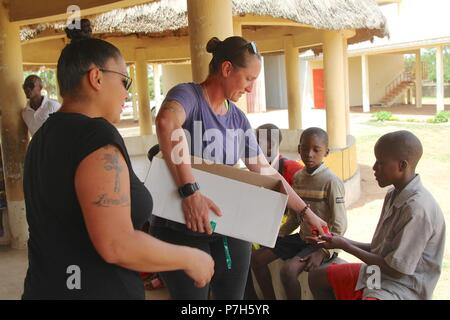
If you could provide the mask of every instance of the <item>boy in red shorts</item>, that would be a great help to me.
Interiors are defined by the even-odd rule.
[[[325,248],[339,248],[355,256],[365,263],[359,264],[350,264],[334,265],[313,271],[309,276],[309,282],[312,293],[316,299],[337,299],[354,300],[431,299],[433,291],[440,276],[445,242],[445,223],[441,209],[431,194],[423,186],[415,170],[416,166],[422,155],[422,146],[418,138],[408,131],[397,131],[382,136],[377,142],[374,149],[376,161],[373,167],[375,177],[380,187],[395,186],[386,195],[381,214],[374,236],[370,244],[356,242],[337,235],[320,237]]]

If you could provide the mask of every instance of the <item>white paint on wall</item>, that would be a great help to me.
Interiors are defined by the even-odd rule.
[[[266,105],[268,109],[272,108],[281,109],[287,109],[287,100],[286,81],[285,70],[284,55],[269,55],[264,57],[265,82],[266,98]]]
[[[301,101],[303,110],[309,110],[314,108],[313,84],[312,74],[312,70],[310,67],[310,61],[300,60],[300,69],[301,77],[300,81],[301,91]]]

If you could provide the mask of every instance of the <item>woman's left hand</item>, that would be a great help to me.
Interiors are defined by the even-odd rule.
[[[327,223],[318,216],[310,209],[309,209],[305,212],[304,217],[304,219],[307,223],[310,229],[310,234],[324,235],[328,229]]]

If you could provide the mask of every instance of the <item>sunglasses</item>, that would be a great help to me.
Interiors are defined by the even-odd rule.
[[[128,91],[132,84],[132,79],[127,75],[120,72],[115,71],[101,68],[99,68],[100,71],[105,72],[113,73],[118,74],[124,77],[122,80],[122,83],[125,89]],[[86,73],[87,73],[91,71],[93,69],[90,69],[85,72]]]
[[[99,69],[100,71],[105,72],[113,73],[118,74],[124,77],[122,80],[122,83],[125,89],[128,91],[132,84],[132,80],[129,76],[119,72],[111,70],[100,68]]]
[[[232,55],[228,57],[228,60],[232,61],[243,49],[247,49],[251,54],[259,54],[256,45],[256,43],[252,41],[253,42],[249,42],[235,50],[235,51]]]
[[[243,46],[238,49],[239,50],[244,49],[242,48],[247,48],[250,52],[250,53],[254,54],[258,54],[258,49],[257,51],[256,43],[254,41],[250,41],[252,42],[249,42]]]

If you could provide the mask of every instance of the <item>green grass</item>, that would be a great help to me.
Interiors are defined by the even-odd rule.
[[[418,130],[430,130],[428,129],[435,130],[437,126],[434,124],[419,121],[419,120],[415,119],[415,121],[408,121],[396,123],[395,124],[375,121],[368,121],[365,125],[374,127],[381,128],[388,126],[393,126],[398,127],[398,130],[409,130],[413,131]]]
[[[390,121],[397,121],[398,119],[398,118],[393,116],[391,112],[385,111],[381,111],[374,113],[372,117],[375,121],[379,122]]]
[[[450,117],[450,112],[441,111],[432,118],[428,119],[427,122],[432,123],[445,123],[449,121]]]

